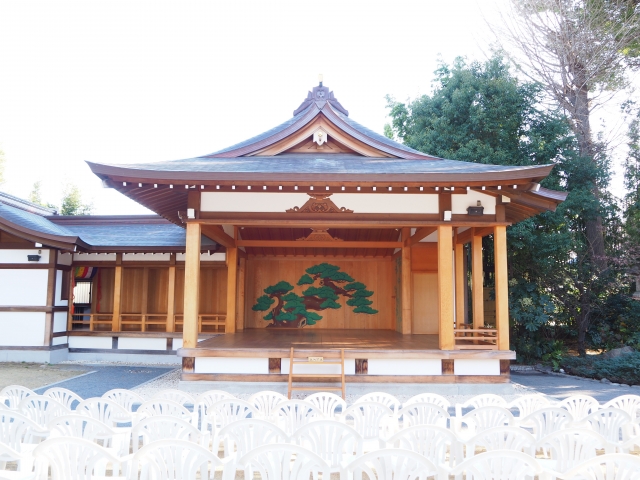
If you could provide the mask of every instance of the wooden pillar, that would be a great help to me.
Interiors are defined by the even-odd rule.
[[[201,237],[201,226],[197,223],[187,223],[186,241],[185,264],[183,332],[183,348],[194,348],[197,346],[198,334],[199,296],[200,290],[200,259]],[[193,358],[191,358],[190,367],[193,371]],[[185,363],[186,358],[183,358],[183,367],[185,367]]]
[[[454,350],[454,311],[453,288],[453,275],[454,273],[452,257],[452,227],[449,225],[438,226],[438,297],[439,319],[439,346],[441,350]]]
[[[461,324],[465,323],[465,293],[466,281],[464,255],[464,244],[460,244],[456,243],[454,248],[455,256],[455,292],[456,314],[456,324],[459,329]]]
[[[508,286],[507,251],[506,230],[506,226],[494,226],[494,247],[495,279],[496,327],[498,331],[498,350],[509,350],[509,319]]]
[[[121,331],[121,312],[122,290],[122,253],[116,253],[116,262],[114,280],[113,310],[112,323],[112,331],[118,332]]]
[[[45,319],[44,346],[49,346],[52,344],[53,334],[54,315],[55,297],[56,283],[57,250],[51,249],[49,252],[48,277],[47,284],[46,303],[47,311],[45,314]]]
[[[171,252],[170,259],[170,264],[168,274],[167,311],[166,332],[175,332],[175,292],[176,270],[176,254]]]
[[[411,252],[411,248],[408,244],[408,240],[411,234],[411,228],[402,228],[402,239],[403,243],[402,252],[402,279],[401,283],[402,289],[402,329],[401,334],[411,334],[412,328],[412,301]]]
[[[237,302],[236,325],[236,330],[240,331],[244,330],[245,308],[245,281],[246,259],[242,257],[239,260],[238,274],[237,289]]]
[[[482,237],[474,235],[473,234],[471,244],[472,254],[472,301],[473,323],[473,328],[478,329],[484,326],[484,304],[483,281],[484,279],[482,253]]]
[[[225,333],[235,333],[236,329],[236,310],[237,294],[238,251],[238,247],[226,247],[227,273],[227,306],[225,326]]]
[[[149,271],[149,267],[144,267],[143,270],[142,286],[141,295],[141,331],[146,331],[146,325],[148,310]]]

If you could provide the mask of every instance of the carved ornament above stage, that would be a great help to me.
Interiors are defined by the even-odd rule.
[[[302,103],[293,113],[294,116],[305,110],[314,103],[321,111],[328,101],[331,105],[331,106],[348,117],[348,112],[339,102],[335,97],[333,92],[329,90],[329,88],[323,86],[321,81],[319,86],[313,88],[311,92],[308,92],[308,96]]]
[[[338,207],[328,198],[332,194],[317,194],[307,193],[311,198],[301,207],[296,207],[286,210],[287,213],[353,213],[353,210],[346,209],[345,207]]]
[[[333,237],[333,236],[323,229],[312,229],[312,232],[308,236],[297,239],[297,241],[329,241],[338,242],[345,241],[342,239]]]

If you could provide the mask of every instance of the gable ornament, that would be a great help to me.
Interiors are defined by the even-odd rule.
[[[312,229],[312,232],[306,237],[298,238],[297,241],[324,241],[339,242],[344,240],[340,238],[334,237],[325,229]]]
[[[311,198],[301,207],[296,206],[291,209],[286,210],[287,213],[353,213],[353,210],[347,209],[344,207],[338,207],[333,201],[328,198],[332,195],[329,193],[307,193]]]

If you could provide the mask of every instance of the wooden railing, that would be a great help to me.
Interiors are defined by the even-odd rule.
[[[497,350],[497,329],[493,328],[486,328],[474,329],[471,325],[461,324],[458,328],[454,329],[455,350],[470,349],[482,349]]]
[[[120,314],[121,332],[145,332],[149,331],[158,332],[166,331],[168,316],[167,314]],[[70,330],[112,331],[113,321],[113,314],[88,313],[74,313],[71,317]],[[226,315],[222,314],[200,314],[198,317],[198,331],[201,333],[225,333],[225,327]],[[175,332],[182,332],[183,322],[183,314],[176,314],[174,318]],[[153,326],[164,326],[164,328],[155,327]]]

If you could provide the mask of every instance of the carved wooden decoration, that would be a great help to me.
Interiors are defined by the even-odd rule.
[[[338,207],[328,198],[332,194],[316,194],[309,193],[310,199],[301,207],[296,207],[286,210],[287,213],[353,213],[353,210],[346,209],[345,207]]]
[[[308,236],[297,239],[297,241],[343,241],[343,239],[332,237],[326,230],[320,229],[312,229],[312,232]]]

